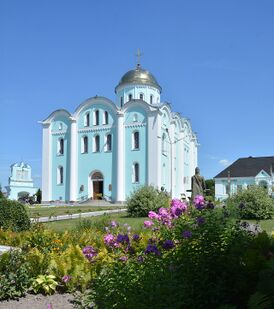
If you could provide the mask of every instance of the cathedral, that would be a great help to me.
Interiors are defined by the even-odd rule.
[[[50,114],[46,119],[42,121],[43,133],[42,193],[42,200],[45,204],[51,201],[76,202],[92,199],[104,199],[111,202],[123,202],[135,190],[144,185],[152,185],[160,190],[164,190],[174,198],[180,198],[181,194],[190,195],[191,179],[197,165],[197,138],[191,127],[189,120],[172,110],[170,104],[166,102],[161,102],[161,95],[162,89],[153,74],[141,67],[139,62],[136,67],[123,75],[115,89],[116,98],[114,102],[104,96],[96,96],[88,99],[79,105],[72,114],[64,109],[59,109]]]

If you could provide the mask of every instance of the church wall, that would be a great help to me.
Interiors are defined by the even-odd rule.
[[[126,197],[130,195],[131,192],[137,188],[142,185],[147,184],[147,126],[147,118],[146,111],[142,107],[134,106],[126,111],[124,118],[125,132],[125,193]],[[133,183],[133,164],[138,162],[139,166],[139,183]],[[139,146],[139,150],[135,150],[132,146],[133,142],[133,134],[138,130],[140,139],[139,140],[140,144]],[[135,117],[137,117],[137,121],[133,121]]]
[[[58,116],[53,120],[51,133],[52,137],[52,144],[51,148],[52,154],[52,174],[51,172],[52,178],[51,182],[52,184],[52,197],[51,195],[52,200],[58,200],[69,201],[70,199],[70,154],[70,121],[67,117],[63,116]],[[57,184],[57,170],[59,166],[63,166],[63,184]],[[57,143],[60,138],[64,138],[64,154],[62,155],[58,154],[58,149]],[[60,123],[62,125],[60,128]]]
[[[154,87],[150,86],[142,85],[135,85],[137,86],[132,86],[124,87],[118,91],[117,96],[117,105],[120,106],[120,98],[123,97],[123,100],[124,104],[129,101],[129,95],[132,94],[132,99],[140,99],[140,94],[144,94],[144,100],[148,103],[150,103],[150,97],[152,94],[153,98],[153,103],[159,103],[160,101],[160,91]]]
[[[104,177],[104,186],[103,190],[105,196],[113,199],[115,187],[113,187],[114,181],[113,177],[114,177],[115,164],[113,160],[115,151],[116,140],[115,119],[116,116],[107,104],[93,103],[82,110],[77,122],[78,128],[77,140],[78,146],[78,176],[77,199],[82,200],[93,197],[93,185],[91,178],[93,172],[98,171],[102,173]],[[108,153],[105,148],[106,144],[106,135],[111,133],[112,139],[112,150]],[[88,136],[88,153],[82,153],[82,137]],[[100,138],[100,152],[94,152],[95,143],[94,139],[97,134]],[[84,118],[86,113],[90,112],[90,126],[84,126]],[[94,125],[94,111],[99,110],[99,125]],[[104,124],[104,112],[108,111],[108,124]]]

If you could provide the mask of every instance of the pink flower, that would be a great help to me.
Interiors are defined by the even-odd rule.
[[[117,222],[113,220],[112,222],[111,220],[111,227],[117,227],[118,226]]]
[[[159,215],[162,216],[167,216],[168,214],[168,209],[166,208],[160,208],[159,211]]]
[[[53,307],[51,303],[47,305],[47,309],[53,309]]]
[[[65,283],[67,283],[72,277],[68,275],[66,275],[62,277],[62,281]]]
[[[152,211],[149,211],[148,216],[150,219],[158,219],[159,217],[159,216],[156,212]]]
[[[105,244],[110,246],[113,245],[114,241],[115,241],[115,237],[111,234],[108,234],[104,236],[104,240]]]
[[[146,221],[144,221],[144,227],[149,228],[154,224],[152,221],[148,220]]]
[[[195,204],[204,204],[204,197],[200,195],[197,195],[194,200]]]
[[[177,199],[173,199],[171,203],[171,213],[174,218],[176,218],[180,216],[181,216],[182,213],[187,209],[187,205],[179,200]]]

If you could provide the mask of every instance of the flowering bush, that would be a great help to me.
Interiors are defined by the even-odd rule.
[[[239,228],[238,224],[231,220],[221,209],[207,210],[204,206],[204,201],[202,197],[196,197],[194,207],[189,207],[177,200],[173,200],[169,208],[161,208],[157,211],[148,212],[149,221],[145,222],[145,226],[152,231],[144,248],[130,255],[125,250],[123,262],[118,259],[114,261],[111,267],[102,270],[94,284],[94,288],[92,300],[101,308],[108,308],[119,307],[134,308],[137,304],[142,308],[189,308],[216,307],[221,304],[245,306],[258,278],[258,273],[267,267],[267,262],[264,251],[269,250],[269,243],[264,242],[264,246],[259,245],[254,237]],[[113,238],[112,247],[119,238]]]

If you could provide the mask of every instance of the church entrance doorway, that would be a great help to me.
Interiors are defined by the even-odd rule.
[[[92,187],[93,196],[91,197],[95,200],[102,199],[103,197],[104,192],[103,191],[104,185],[104,181],[103,176],[101,172],[94,172],[91,177]]]

